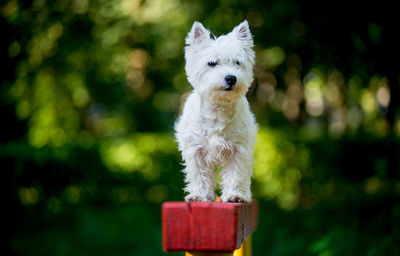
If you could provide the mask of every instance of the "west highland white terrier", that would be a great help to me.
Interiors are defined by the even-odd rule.
[[[186,38],[185,56],[186,62],[185,70],[189,81],[193,88],[184,105],[183,112],[175,124],[176,137],[184,163],[186,201],[214,201],[216,196],[215,189],[216,185],[214,180],[218,174],[221,178],[220,186],[222,191],[221,200],[225,202],[249,202],[251,198],[251,192],[250,188],[253,165],[253,152],[257,130],[255,119],[250,110],[246,94],[253,80],[253,69],[255,54],[252,48],[254,46],[252,37],[247,20],[242,22],[228,34],[217,37],[210,38],[210,33],[200,22],[195,22]],[[215,173],[215,169],[220,169],[219,174]]]

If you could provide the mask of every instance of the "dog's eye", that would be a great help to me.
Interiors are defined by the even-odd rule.
[[[240,64],[240,62],[239,61],[235,61],[235,64],[239,66]]]
[[[213,67],[214,67],[218,64],[217,63],[216,61],[210,61],[209,63],[208,61],[208,66]]]

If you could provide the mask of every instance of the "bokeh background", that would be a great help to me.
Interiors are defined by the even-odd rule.
[[[2,219],[6,255],[163,255],[161,244],[160,208],[163,201],[183,199],[183,179],[181,161],[173,135],[173,125],[185,97],[190,90],[184,71],[183,49],[185,36],[195,19],[200,21],[216,35],[227,33],[244,19],[248,20],[254,37],[256,53],[255,80],[247,96],[260,126],[255,153],[253,192],[260,204],[260,225],[254,236],[254,255],[400,255],[400,137],[399,84],[400,74],[399,33],[400,21],[395,5],[380,1],[370,5],[358,5],[350,1],[300,1],[288,0],[254,1],[122,0],[37,0],[33,1],[5,0],[0,3],[1,47],[1,115],[0,152],[2,180]]]

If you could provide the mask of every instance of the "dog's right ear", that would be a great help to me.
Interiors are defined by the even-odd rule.
[[[210,32],[206,29],[204,27],[200,22],[195,21],[192,27],[185,40],[186,44],[186,45],[191,46],[201,44],[208,40],[210,37]]]

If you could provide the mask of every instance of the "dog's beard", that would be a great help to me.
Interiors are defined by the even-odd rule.
[[[232,104],[238,101],[241,97],[245,95],[247,91],[247,87],[243,85],[239,84],[238,84],[228,89],[226,88],[229,86],[223,85],[218,85],[212,86],[210,90],[204,91],[201,94],[202,98],[203,98],[209,101],[222,104]]]

